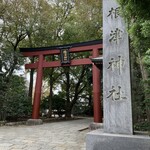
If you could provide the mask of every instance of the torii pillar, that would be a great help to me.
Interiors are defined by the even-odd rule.
[[[101,91],[100,84],[101,83],[100,76],[100,70],[93,62],[92,66],[93,65],[92,69],[93,75],[93,98],[94,114],[94,123],[102,123],[102,118],[101,103],[101,94],[99,93],[101,93],[100,89]],[[92,57],[95,58],[99,56],[99,50],[95,48],[96,49],[93,49],[92,53]]]
[[[32,112],[32,119],[29,119],[27,122],[28,125],[32,125],[34,124],[39,125],[37,124],[41,124],[44,122],[40,119],[39,118],[40,107],[41,91],[42,84],[43,68],[43,63],[44,57],[42,54],[40,55],[39,56],[37,68],[37,72],[36,83],[35,87],[34,98]]]
[[[39,55],[39,58],[37,72],[36,83],[35,88],[34,99],[32,113],[32,119],[39,119],[40,106],[41,92],[42,83],[43,69],[42,64],[43,66],[43,61],[44,57],[43,55]]]

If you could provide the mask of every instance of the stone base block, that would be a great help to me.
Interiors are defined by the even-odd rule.
[[[99,130],[101,129],[93,131],[92,131],[87,134],[86,139],[86,150],[150,150],[150,137],[145,135],[130,135],[114,134],[104,133],[103,130]]]
[[[40,119],[28,119],[26,123],[26,125],[39,125],[43,124],[43,121]]]
[[[102,128],[103,128],[103,124],[101,123],[97,123],[93,122],[89,125],[89,129],[92,130],[96,130]]]

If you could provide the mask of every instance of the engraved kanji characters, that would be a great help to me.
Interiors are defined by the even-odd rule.
[[[120,43],[121,45],[121,40],[123,40],[124,34],[124,30],[119,25],[119,24],[115,22],[119,20],[117,19],[120,15],[119,9],[121,8],[119,7],[115,7],[117,8],[112,7],[111,8],[108,13],[107,17],[111,18],[114,23],[114,25],[118,25],[119,26],[113,27],[110,31],[108,41],[112,44],[116,44],[117,47]],[[120,77],[125,65],[125,61],[122,56],[118,55],[120,56],[115,57],[111,57],[109,63],[108,61],[108,65],[107,69],[113,72],[116,72],[116,70],[119,74]],[[111,87],[109,91],[108,90],[108,95],[105,97],[111,99],[113,101],[117,101],[126,100],[127,98],[124,91],[121,86],[116,86],[115,82],[113,86],[112,84]],[[116,76],[113,77],[116,78]]]
[[[117,45],[122,38],[123,40],[123,31],[121,29],[117,28],[115,30],[111,30],[109,41],[110,43],[115,42]]]
[[[125,96],[123,91],[122,91],[120,86],[119,85],[116,89],[113,85],[111,90],[109,90],[109,95],[106,97],[108,98],[112,97],[110,98],[114,101],[123,100],[127,99]]]
[[[120,40],[121,40],[123,35],[123,31],[121,29],[117,28],[115,30],[111,30],[109,41],[110,43],[115,42],[117,44],[118,44]],[[108,14],[107,17],[111,17],[111,19],[115,19],[119,17],[120,13],[119,11],[120,7],[115,8],[111,7],[111,9],[110,9]]]
[[[111,59],[109,62],[109,66],[106,68],[109,69],[114,72],[114,71],[118,70],[119,74],[120,75],[122,71],[123,67],[125,63],[123,58],[120,56],[118,56],[118,59],[114,60],[116,59],[112,58]]]
[[[108,16],[107,14],[107,17],[111,16],[112,20],[114,18],[116,18],[120,15],[119,12],[120,7],[115,8],[111,7],[111,11],[110,9]]]

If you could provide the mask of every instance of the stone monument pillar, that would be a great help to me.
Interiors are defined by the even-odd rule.
[[[103,129],[96,130],[91,132],[87,134],[86,141],[86,150],[150,150],[150,137],[146,136],[141,136],[133,135],[132,115],[131,92],[130,69],[129,50],[129,46],[128,35],[126,30],[126,26],[124,21],[120,14],[120,7],[115,0],[103,0],[103,98],[104,118]]]
[[[104,131],[110,133],[120,133],[131,134],[133,133],[132,128],[132,118],[131,97],[131,84],[130,80],[129,49],[128,34],[126,30],[126,27],[124,21],[120,15],[119,8],[120,8],[117,3],[113,0],[104,0],[103,3],[103,84],[103,90],[104,112]]]

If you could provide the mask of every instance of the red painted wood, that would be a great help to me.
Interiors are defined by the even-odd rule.
[[[63,64],[62,66],[60,61],[46,62],[43,63],[43,67],[57,67],[70,66],[76,66],[81,65],[92,64],[92,61],[88,58],[83,58],[85,59],[80,59],[72,60],[71,59],[70,64]]]
[[[43,55],[39,55],[39,59],[38,64],[37,73],[36,84],[35,88],[34,99],[32,113],[32,119],[39,119],[40,102],[41,94],[42,80],[43,72],[43,68],[42,66],[44,57]]]
[[[52,67],[57,67],[70,66],[74,66],[83,65],[92,64],[92,63],[91,59],[87,58],[85,58],[81,59],[71,60],[71,63],[70,64],[66,64],[65,66],[65,64],[63,65],[62,66],[60,61],[55,61],[49,62],[43,61],[43,65],[41,65],[45,68]],[[31,64],[26,64],[25,67],[27,69],[36,69],[37,67],[37,63],[33,63]]]
[[[56,55],[60,54],[60,50],[56,49],[58,50],[46,50],[42,51],[28,52],[22,52],[22,55],[26,57],[36,56],[41,55],[52,55],[52,54]]]
[[[36,69],[38,67],[38,63],[36,62],[37,63],[25,64],[25,69]]]
[[[80,47],[74,47],[70,49],[71,54],[72,53],[77,52],[92,51],[94,49],[98,49],[102,48],[102,44],[96,44],[98,45],[93,45]]]
[[[100,82],[101,84],[100,79],[100,71],[94,63],[93,64],[93,69],[92,67],[93,77],[93,101],[94,107],[93,105],[94,109],[94,121],[95,123],[99,123],[102,122],[102,113],[101,106],[101,102],[100,95],[101,97],[100,90]],[[100,56],[99,55],[99,53],[98,49],[93,49],[93,58],[96,57]]]

